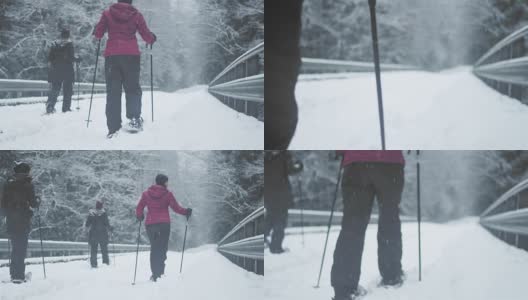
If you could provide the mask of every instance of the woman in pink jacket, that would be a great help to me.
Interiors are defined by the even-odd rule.
[[[362,255],[366,228],[369,222],[374,199],[378,202],[379,213],[378,230],[378,266],[382,279],[381,286],[398,286],[402,284],[404,279],[401,262],[402,254],[402,244],[401,227],[399,215],[399,207],[401,200],[404,183],[404,169],[405,161],[401,151],[337,151],[338,155],[343,157],[342,194],[344,203],[342,225],[334,253],[334,261],[331,272],[331,282],[335,292],[335,300],[348,300],[353,299],[364,292],[358,284],[360,277]]]
[[[147,207],[148,211],[145,223],[147,232],[151,245],[150,259],[152,275],[150,280],[155,281],[164,274],[166,256],[168,249],[168,244],[170,233],[170,224],[169,207],[178,214],[185,215],[188,219],[192,213],[192,209],[188,208],[186,209],[180,206],[172,193],[167,189],[168,183],[168,176],[160,174],[155,177],[156,184],[148,188],[142,195],[136,209],[136,215],[139,221],[144,221],[144,208]]]
[[[142,90],[139,82],[140,74],[140,53],[136,36],[137,31],[146,43],[151,45],[156,41],[156,37],[148,28],[143,16],[132,4],[132,0],[120,0],[104,11],[94,31],[94,36],[100,40],[108,31],[108,39],[106,49],[104,53],[105,59],[105,73],[107,89],[107,99],[106,108],[107,124],[109,132],[107,137],[112,138],[121,128],[122,121],[121,116],[121,96],[123,87],[126,95],[126,116],[129,120],[130,128],[137,131],[142,130],[141,106]]]

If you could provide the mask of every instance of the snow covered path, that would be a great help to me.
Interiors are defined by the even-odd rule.
[[[79,300],[110,299],[125,299],[129,300],[140,299],[169,299],[202,300],[206,299],[233,300],[246,300],[254,296],[258,297],[262,292],[263,277],[246,271],[233,264],[216,252],[215,246],[206,246],[186,251],[184,265],[183,274],[179,275],[179,270],[181,254],[176,252],[169,252],[166,269],[167,276],[154,283],[148,281],[150,276],[149,259],[148,253],[141,253],[138,265],[138,271],[136,285],[131,285],[134,273],[135,253],[117,257],[116,265],[104,266],[92,270],[87,261],[46,265],[48,278],[44,281],[41,264],[28,266],[27,270],[33,273],[32,283],[19,285],[9,284],[2,284],[0,288],[0,300],[14,299],[19,300],[60,300],[72,299]],[[0,268],[0,277],[3,281],[9,277],[7,268]]]
[[[417,257],[417,223],[403,223],[403,266],[408,279],[400,289],[376,288],[380,278],[377,266],[377,256],[376,225],[368,226],[362,265],[361,284],[371,291],[365,299],[372,300],[446,300],[466,300],[470,299],[489,300],[503,299],[512,300],[526,299],[526,276],[528,268],[528,253],[501,242],[479,226],[476,219],[467,219],[445,224],[424,223],[422,227],[423,278],[422,282],[418,282]],[[291,251],[283,255],[272,255],[266,252],[266,294],[270,299],[283,300],[295,299],[312,300],[331,299],[333,292],[330,283],[330,272],[334,247],[339,233],[335,230],[330,236],[320,289],[313,289],[317,279],[325,234],[323,233],[305,235],[305,245],[303,249],[300,235],[286,235],[285,244]]]
[[[510,149],[524,149],[528,147],[528,139],[524,129],[528,124],[528,106],[522,104],[518,101],[502,95],[487,86],[473,75],[469,67],[462,67],[438,73],[432,73],[420,71],[390,72],[382,73],[387,149],[456,150],[480,149],[485,150]],[[299,106],[299,124],[290,149],[324,149],[381,149],[377,99],[374,73],[339,75],[309,75],[299,82],[296,93]]]
[[[231,109],[208,94],[206,86],[198,86],[171,93],[155,92],[155,122],[151,123],[151,109],[150,92],[143,91],[143,105],[144,131],[134,135],[123,132],[115,139],[109,140],[105,138],[107,133],[104,96],[95,98],[93,102],[91,128],[86,128],[86,120],[88,115],[89,101],[81,101],[81,110],[66,114],[58,113],[51,116],[43,116],[44,104],[37,104],[0,107],[0,142],[0,148],[21,150],[30,149],[68,149],[97,150],[101,149],[154,150],[222,150],[227,149],[250,150],[259,150],[263,148],[264,127],[262,122]],[[126,121],[124,108],[125,98],[123,93],[123,121]],[[74,110],[77,104],[74,100],[71,106]],[[56,107],[60,112],[61,102]]]

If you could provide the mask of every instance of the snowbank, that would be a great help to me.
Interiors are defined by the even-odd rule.
[[[366,299],[373,300],[443,300],[447,299],[456,300],[478,299],[483,300],[494,300],[498,299],[519,300],[526,299],[526,270],[528,270],[528,253],[501,242],[479,226],[475,218],[446,224],[436,224],[424,223],[422,229],[423,281],[418,282],[417,228],[416,223],[406,223],[402,225],[403,237],[403,266],[408,279],[400,289],[377,288],[380,278],[377,265],[377,243],[376,239],[377,225],[369,225],[366,240],[362,264],[361,284],[371,291]],[[302,245],[302,236],[296,234],[286,236],[285,244],[291,251],[283,255],[272,255],[266,252],[266,296],[278,300],[300,299],[311,300],[330,299],[333,295],[333,290],[330,284],[330,273],[333,252],[338,235],[337,231],[331,231],[320,289],[314,289],[317,279],[325,237],[325,233],[305,234],[305,246]]]
[[[65,114],[59,113],[49,116],[43,116],[44,104],[37,104],[0,107],[0,142],[2,149],[24,150],[29,149],[71,149],[94,150],[104,149],[151,150],[222,150],[227,149],[250,150],[259,150],[263,148],[263,138],[264,128],[263,123],[253,118],[237,112],[221,103],[209,94],[205,86],[198,86],[171,93],[155,92],[155,122],[151,123],[151,109],[150,92],[143,92],[143,118],[145,119],[144,132],[134,135],[123,132],[115,139],[109,140],[105,138],[107,133],[104,96],[98,96],[94,98],[92,110],[92,121],[87,129],[85,121],[88,115],[89,101],[81,101],[81,111],[75,111],[76,102],[72,103],[73,112]],[[123,93],[123,118],[125,122],[125,97]],[[62,103],[57,103],[56,107],[59,112]]]
[[[481,149],[486,150],[511,149],[525,149],[528,144],[523,128],[528,124],[528,107],[516,100],[500,94],[487,86],[472,74],[468,66],[438,73],[431,73],[419,71],[387,72],[382,74],[387,148],[392,149],[453,150]],[[298,84],[296,93],[299,105],[299,121],[296,134],[292,142],[291,149],[309,150],[348,149],[381,149],[377,98],[374,73],[347,74],[346,78],[324,75],[317,81],[313,74]]]
[[[136,286],[131,285],[134,273],[135,253],[117,257],[115,265],[101,266],[97,269],[91,269],[88,262],[75,262],[46,265],[48,278],[44,281],[41,265],[28,265],[27,270],[33,272],[33,279],[31,283],[19,285],[9,284],[2,284],[0,288],[0,299],[56,300],[61,299],[89,300],[98,299],[171,299],[200,300],[207,299],[246,300],[253,297],[258,298],[262,293],[263,277],[247,272],[233,264],[216,252],[215,247],[203,247],[186,251],[183,269],[183,274],[179,274],[181,254],[176,252],[169,252],[166,269],[166,277],[161,278],[157,283],[150,282],[149,253],[141,253],[139,259]],[[9,277],[7,268],[0,268],[0,277],[3,281]]]

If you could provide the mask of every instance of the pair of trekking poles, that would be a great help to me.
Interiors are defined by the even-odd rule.
[[[97,72],[97,70],[102,39],[99,39],[96,54],[96,58],[95,65],[94,74],[92,82],[92,86],[90,100],[88,117],[86,121],[87,125],[87,129],[88,128],[91,121],[91,113],[94,93],[95,91],[95,84]],[[154,45],[150,44],[150,78],[151,100],[151,114],[152,122],[154,122],[154,98],[153,77],[153,57],[152,50],[153,46]]]
[[[136,281],[137,270],[138,260],[140,242],[141,228],[142,222],[140,219],[138,229],[137,244],[136,255],[135,266],[134,277],[132,285],[135,285]],[[186,222],[184,236],[182,252],[181,258],[180,269],[180,274],[182,273],[183,265],[184,254],[186,245],[186,240],[188,228],[189,220],[190,217],[188,217]]]
[[[322,273],[330,231],[336,203],[337,202],[338,194],[339,187],[342,180],[343,172],[343,157],[341,157],[340,165],[337,178],[338,178],[334,194],[333,203],[332,201],[331,211],[327,227],[326,237],[320,267],[319,273],[316,285],[315,284],[314,288],[320,288],[320,281]],[[417,171],[417,212],[418,234],[418,258],[419,280],[420,282],[422,279],[422,267],[421,244],[421,196],[420,167],[420,163],[419,156],[421,151],[417,150],[416,173]]]

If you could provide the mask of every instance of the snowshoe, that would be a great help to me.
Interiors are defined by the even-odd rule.
[[[107,139],[111,139],[117,137],[119,134],[120,129],[118,129],[114,131],[109,131],[109,133],[107,135]]]
[[[394,278],[388,279],[382,279],[378,286],[380,287],[389,288],[398,288],[402,286],[405,280],[405,274],[401,274],[401,275]]]
[[[358,284],[357,290],[352,293],[346,296],[337,296],[331,299],[336,300],[359,300],[363,298],[368,292],[367,291],[363,286],[359,285]]]
[[[270,253],[275,254],[281,254],[291,251],[287,248],[281,248],[279,249],[270,249]]]
[[[140,118],[132,118],[129,123],[127,128],[128,132],[133,133],[137,133],[143,130],[143,118],[139,117]]]
[[[153,275],[150,277],[150,281],[155,282],[157,282],[158,277],[157,277]]]

